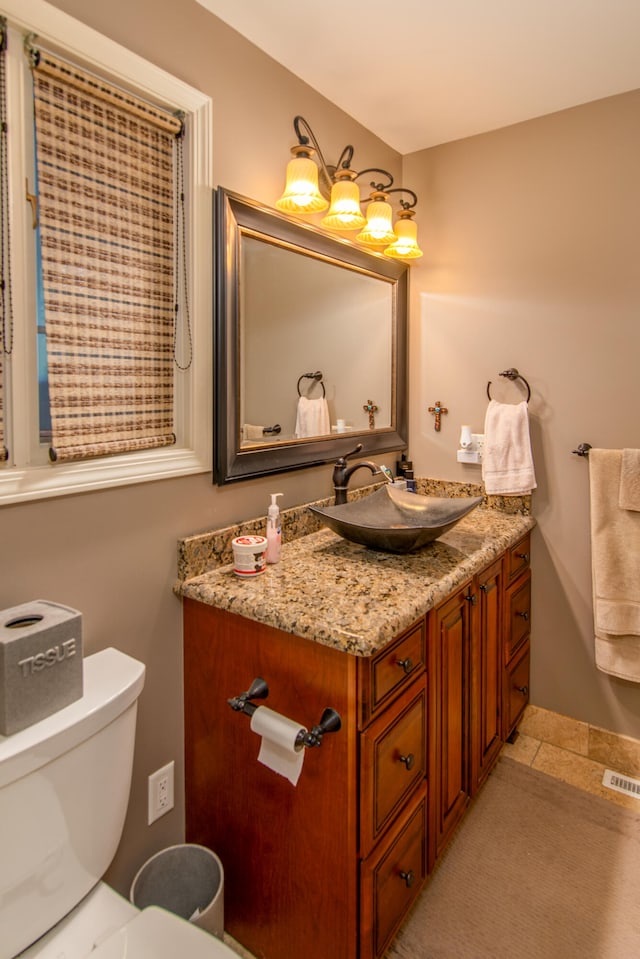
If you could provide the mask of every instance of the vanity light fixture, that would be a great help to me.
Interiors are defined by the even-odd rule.
[[[321,225],[331,230],[344,231],[360,230],[355,240],[396,259],[413,259],[423,255],[417,243],[417,225],[414,219],[417,196],[412,190],[393,186],[393,176],[386,170],[371,167],[357,172],[351,168],[354,149],[350,144],[344,148],[335,166],[327,165],[316,137],[305,119],[298,115],[292,123],[299,142],[290,149],[293,156],[287,166],[285,189],[275,206],[284,212],[306,214],[328,211],[321,221]],[[383,182],[371,181],[365,219],[360,208],[362,202],[359,188],[355,181],[361,176],[375,173],[383,176]],[[393,210],[388,196],[393,193],[407,194],[411,199],[399,199],[400,209],[396,223],[392,224]],[[331,204],[326,197],[330,190]]]

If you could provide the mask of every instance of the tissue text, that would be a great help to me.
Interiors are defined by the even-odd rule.
[[[64,641],[57,645],[52,647],[47,650],[25,658],[18,662],[18,666],[22,668],[22,675],[27,676],[46,668],[53,666],[75,655],[76,653],[76,640],[73,638]]]

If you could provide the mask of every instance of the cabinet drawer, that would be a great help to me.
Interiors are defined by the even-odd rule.
[[[530,645],[528,641],[505,673],[504,708],[505,727],[503,733],[503,739],[508,739],[518,722],[529,700],[530,652]]]
[[[427,757],[426,742],[426,689],[424,683],[416,682],[391,707],[375,720],[361,736],[361,853],[366,855],[374,843],[388,827],[418,783],[425,778]]]
[[[529,567],[530,559],[530,534],[527,535],[507,551],[506,555],[507,577],[507,582],[513,582],[523,571]]]
[[[361,864],[361,959],[376,959],[384,953],[404,917],[420,891],[426,877],[426,839],[427,835],[426,788],[424,783],[410,804],[397,829]]]
[[[360,687],[362,707],[361,721],[363,726],[382,709],[403,689],[426,669],[426,625],[423,617],[397,639],[390,643],[373,658],[360,661],[361,675]]]
[[[528,571],[522,583],[509,591],[509,613],[508,628],[505,646],[506,663],[508,663],[521,644],[530,632],[531,626],[531,575]]]

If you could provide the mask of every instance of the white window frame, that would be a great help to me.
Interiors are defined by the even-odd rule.
[[[212,459],[212,320],[213,298],[212,257],[212,99],[42,0],[0,0],[0,12],[7,18],[9,30],[7,65],[9,151],[12,281],[14,331],[12,356],[5,358],[5,435],[10,454],[9,464],[0,466],[0,505],[210,471]],[[27,123],[32,95],[22,42],[23,33],[36,33],[39,42],[159,104],[184,111],[188,116],[184,155],[185,191],[188,198],[186,243],[192,347],[192,365],[187,373],[176,371],[175,383],[177,446],[85,461],[56,464],[47,463],[38,444],[35,277],[30,208],[25,199],[25,179],[33,190],[33,133]],[[184,328],[178,354],[181,364],[189,355],[188,337]]]

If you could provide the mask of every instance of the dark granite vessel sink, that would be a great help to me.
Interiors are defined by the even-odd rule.
[[[310,510],[316,514],[324,524],[347,540],[378,550],[397,553],[405,553],[421,548],[442,535],[482,502],[482,497],[470,497],[456,498],[425,496],[386,486],[365,497],[335,506],[322,507],[310,506]]]

